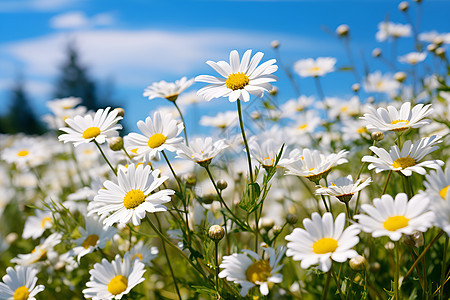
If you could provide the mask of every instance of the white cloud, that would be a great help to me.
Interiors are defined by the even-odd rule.
[[[78,29],[102,26],[112,25],[115,21],[114,15],[111,13],[104,13],[95,15],[91,18],[87,17],[85,13],[81,11],[73,11],[58,15],[50,19],[50,27],[57,29]]]
[[[85,0],[1,0],[0,5],[0,12],[30,11],[39,11],[41,12],[56,11],[70,7],[76,5],[74,6],[78,5]]]

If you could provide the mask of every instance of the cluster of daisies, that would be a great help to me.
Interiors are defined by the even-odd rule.
[[[121,131],[125,110],[106,108],[91,112],[81,105],[81,99],[72,97],[47,102],[51,114],[44,118],[51,129],[59,130],[57,139],[52,135],[42,137],[2,136],[0,174],[0,214],[29,212],[23,225],[11,224],[7,237],[0,236],[0,252],[14,249],[4,276],[0,285],[0,299],[33,299],[46,288],[38,282],[38,274],[47,274],[49,285],[58,275],[60,286],[54,292],[65,288],[76,295],[81,285],[83,297],[91,299],[117,299],[151,295],[139,284],[153,277],[161,283],[152,285],[152,290],[172,290],[164,296],[180,299],[196,293],[227,299],[263,295],[300,297],[311,289],[305,285],[313,273],[328,273],[324,285],[314,292],[325,299],[333,276],[338,295],[350,298],[352,284],[364,287],[364,292],[373,298],[366,279],[341,281],[341,270],[337,275],[334,268],[348,261],[352,272],[365,272],[367,264],[377,259],[377,252],[369,249],[369,242],[392,240],[398,252],[401,239],[417,239],[436,226],[447,241],[450,234],[450,174],[448,146],[450,94],[446,92],[446,78],[438,74],[425,78],[422,90],[407,85],[407,73],[399,72],[393,76],[375,71],[351,87],[353,95],[347,99],[328,97],[320,87],[320,78],[336,70],[337,59],[330,57],[298,60],[292,70],[301,78],[312,77],[317,83],[318,97],[302,95],[282,103],[277,103],[278,90],[272,86],[278,67],[274,58],[261,63],[264,53],[248,50],[241,56],[233,49],[227,61],[206,61],[220,76],[202,75],[192,79],[184,77],[174,82],[159,81],[146,88],[143,95],[149,99],[162,98],[168,100],[172,106],[156,110],[137,124],[138,131],[122,136]],[[188,137],[183,115],[191,104],[223,97],[236,104],[238,109],[199,118],[200,125],[217,128],[210,136]],[[411,36],[411,26],[383,21],[375,38],[381,42]],[[399,57],[397,61],[415,68],[426,62],[427,53],[412,52]],[[418,40],[437,46],[432,52],[450,40],[441,34],[422,33]],[[361,85],[365,92],[388,96],[381,101],[362,98]],[[349,27],[341,24],[337,30],[338,37],[349,41]],[[19,229],[23,240],[40,240],[33,248],[19,245]],[[184,92],[196,82],[207,84],[194,93]],[[161,259],[159,245],[165,254],[165,265],[151,263]],[[397,270],[394,289],[397,299],[400,287]],[[244,102],[259,101],[253,111]],[[379,49],[373,53],[375,57],[383,57]],[[280,44],[273,43],[276,52]],[[296,225],[300,216],[302,225]]]

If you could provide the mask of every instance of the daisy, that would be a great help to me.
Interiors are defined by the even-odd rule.
[[[407,54],[398,58],[399,62],[411,64],[409,65],[415,65],[425,60],[425,59],[427,55],[425,52],[411,52]]]
[[[325,98],[324,104],[328,111],[329,117],[332,119],[340,118],[344,119],[348,119],[352,117],[356,116],[360,114],[360,110],[361,102],[359,96],[353,96],[348,101],[333,97],[329,97]]]
[[[202,166],[206,166],[210,164],[211,160],[221,152],[228,147],[224,139],[219,140],[213,143],[211,137],[204,138],[206,139],[197,138],[191,142],[189,146],[182,144],[179,145],[179,150],[177,150],[177,158],[181,158],[190,160],[195,162]]]
[[[36,208],[34,216],[29,216],[25,222],[24,229],[22,234],[22,238],[25,239],[31,238],[36,239],[42,236],[46,229],[51,228],[53,224],[52,215],[51,211],[43,211]]]
[[[215,127],[221,129],[223,129],[228,128],[236,123],[237,123],[238,117],[237,111],[233,110],[235,111],[231,111],[219,112],[216,116],[212,117],[208,116],[203,116],[200,120],[200,125],[204,126],[208,126]]]
[[[97,216],[88,216],[85,220],[85,228],[79,226],[78,230],[81,235],[82,236],[74,241],[76,245],[73,249],[74,254],[77,256],[78,263],[80,263],[80,259],[85,255],[91,253],[97,249],[101,249],[105,248],[107,242],[117,233],[117,228],[103,225],[103,220]]]
[[[159,251],[157,247],[151,246],[147,244],[146,244],[141,240],[131,248],[129,252],[130,254],[131,260],[135,260],[135,259],[139,260],[144,264],[148,266],[152,266],[151,260],[155,259],[158,255]]]
[[[83,290],[84,298],[91,298],[94,300],[120,299],[131,291],[135,286],[144,281],[145,265],[138,260],[132,261],[129,253],[126,253],[123,259],[117,254],[114,261],[109,262],[104,258],[101,262],[94,265],[94,268],[89,271],[90,275],[90,281],[86,283],[87,288]]]
[[[426,181],[424,181],[424,186],[426,187],[426,191],[425,191],[428,196],[434,195],[438,195],[445,200],[448,194],[450,186],[450,167],[447,167],[444,173],[441,168],[436,169],[436,171],[430,171],[430,173],[425,175]],[[436,197],[431,197],[434,198]]]
[[[314,111],[311,110],[297,114],[295,118],[296,124],[289,126],[285,129],[287,134],[292,141],[298,142],[304,140],[304,135],[309,133],[311,134],[315,132],[317,128],[322,124],[322,118]]]
[[[75,147],[81,144],[95,141],[100,144],[104,143],[107,137],[118,136],[117,130],[123,129],[121,125],[116,123],[122,119],[122,117],[118,115],[118,111],[114,110],[110,111],[110,106],[105,109],[99,109],[95,114],[93,118],[90,114],[83,116],[78,115],[73,118],[66,119],[66,122],[69,127],[62,127],[58,129],[67,133],[63,134],[57,138],[65,143],[69,142],[73,142]]]
[[[363,84],[364,89],[368,92],[391,93],[396,91],[400,87],[400,83],[394,79],[392,75],[388,74],[383,75],[380,71],[376,71],[376,72],[368,74]]]
[[[282,245],[276,250],[269,247],[262,248],[269,256],[269,260],[265,260],[256,253],[250,250],[242,250],[242,252],[246,254],[236,253],[228,256],[224,256],[222,262],[219,267],[224,269],[219,274],[219,278],[225,278],[228,280],[241,285],[240,296],[245,297],[250,289],[255,286],[259,286],[260,293],[267,296],[269,292],[269,285],[282,282],[283,275],[278,273],[284,265],[278,265],[284,255],[286,249]]]
[[[82,98],[72,97],[66,97],[68,98],[55,99],[51,101],[47,101],[46,103],[47,107],[51,110],[53,114],[58,115],[62,113],[65,110],[73,109],[74,108],[82,102]]]
[[[344,231],[345,221],[345,213],[339,214],[334,222],[332,213],[325,213],[322,218],[318,213],[314,212],[311,216],[311,219],[307,218],[303,219],[303,224],[305,229],[297,228],[290,234],[285,237],[288,242],[286,256],[292,256],[294,261],[301,261],[301,266],[304,270],[312,265],[318,264],[318,268],[324,272],[329,272],[333,260],[341,263],[358,255],[356,251],[352,249],[359,241],[358,235],[361,229],[354,225],[347,227]]]
[[[420,139],[419,141],[413,144],[409,140],[404,143],[401,151],[397,145],[392,146],[389,153],[384,149],[373,146],[369,147],[378,157],[370,156],[364,156],[362,159],[363,162],[368,162],[372,163],[368,166],[369,170],[375,169],[376,173],[387,170],[397,171],[406,176],[411,176],[413,171],[423,175],[426,173],[424,167],[437,169],[444,164],[442,160],[429,160],[420,162],[426,155],[438,149],[439,147],[434,145],[441,142],[440,137],[435,135],[430,137]]]
[[[108,180],[103,184],[104,188],[100,189],[94,199],[95,206],[90,213],[96,212],[104,218],[104,225],[111,226],[115,223],[125,224],[131,222],[135,225],[141,224],[141,219],[145,217],[147,212],[167,211],[166,207],[161,204],[171,201],[171,197],[176,191],[166,189],[154,192],[169,177],[165,176],[159,177],[161,171],[157,170],[151,171],[150,165],[143,167],[143,165],[136,166],[132,163],[125,174],[121,169],[118,173],[118,184]]]
[[[57,257],[58,255],[53,249],[56,245],[61,244],[62,234],[58,233],[53,233],[45,239],[42,239],[40,244],[34,248],[32,252],[28,254],[18,254],[16,258],[11,259],[11,262],[24,266],[35,264],[39,262],[45,261],[49,259]]]
[[[428,32],[424,32],[420,34],[419,35],[419,40],[431,43],[435,43],[441,41],[446,44],[450,44],[450,33],[439,33],[435,31],[430,31]]]
[[[389,22],[382,22],[378,24],[378,31],[376,34],[376,39],[381,42],[385,41],[386,40],[390,37],[396,38],[403,37],[407,37],[411,36],[411,27],[409,24],[403,25],[405,24],[401,24]]]
[[[0,283],[0,299],[29,300],[36,300],[35,296],[46,288],[42,285],[36,285],[38,278],[35,276],[38,274],[38,270],[31,267],[17,266],[15,268],[9,267],[6,270],[6,275],[2,277],[3,282]]]
[[[364,120],[367,124],[366,126],[369,131],[381,131],[383,132],[388,131],[401,132],[411,128],[417,128],[425,125],[430,124],[430,120],[424,118],[432,114],[433,110],[430,103],[429,105],[417,104],[411,109],[411,102],[407,102],[402,104],[399,111],[393,106],[388,106],[387,109],[381,107],[377,109],[371,106],[368,107],[370,113],[366,113],[360,119]]]
[[[195,81],[200,82],[212,83],[211,84],[199,90],[197,94],[203,97],[207,102],[215,98],[228,97],[230,102],[234,102],[239,99],[245,102],[250,101],[250,94],[259,97],[263,97],[264,93],[272,90],[271,82],[275,82],[279,79],[272,74],[279,68],[275,64],[277,60],[271,59],[258,66],[264,54],[258,51],[250,60],[252,50],[247,50],[240,61],[238,52],[234,49],[230,54],[230,64],[224,61],[213,62],[213,61],[205,62],[225,78],[221,78],[207,75],[196,76]]]
[[[187,79],[187,77],[182,77],[181,79],[177,80],[173,83],[174,82],[168,82],[164,81],[156,82],[149,86],[144,90],[143,96],[148,97],[150,100],[156,98],[164,98],[170,101],[175,102],[180,94],[194,83],[194,79]]]
[[[278,155],[281,149],[281,145],[276,145],[275,139],[267,139],[260,143],[254,139],[249,146],[251,156],[255,159],[265,168],[271,168],[275,163]]]
[[[359,139],[362,137],[366,139],[370,139],[371,137],[365,125],[363,120],[343,119],[342,122],[342,129],[341,127],[342,137],[343,141],[347,144]]]
[[[5,161],[12,164],[13,162],[19,169],[26,169],[31,167],[35,167],[44,163],[48,160],[51,152],[45,151],[44,143],[36,138],[24,137],[15,140],[13,144],[9,147],[5,148],[1,153],[1,158]]]
[[[166,150],[172,152],[176,151],[176,146],[182,142],[183,138],[177,136],[184,130],[184,123],[178,123],[177,120],[172,118],[172,114],[161,114],[158,110],[153,114],[153,118],[147,117],[145,122],[141,120],[136,124],[142,133],[143,134],[133,133],[128,134],[125,142],[127,150],[138,155],[138,157],[144,156],[149,160],[155,157],[159,159],[159,152]]]
[[[440,199],[438,198],[433,201],[431,205],[431,208],[434,214],[435,218],[435,222],[434,224],[438,227],[444,230],[449,237],[450,235],[450,193],[447,193],[446,198],[444,199]]]
[[[428,228],[432,226],[434,216],[429,207],[429,201],[419,195],[413,197],[408,201],[406,193],[400,193],[395,196],[395,200],[388,194],[383,195],[379,198],[374,199],[373,204],[375,205],[363,204],[360,209],[367,215],[360,214],[353,217],[357,220],[361,228],[364,232],[371,233],[373,237],[387,236],[393,241],[397,241],[401,238],[402,234],[411,235],[415,230],[425,232]]]
[[[327,195],[338,198],[340,202],[348,203],[356,194],[358,192],[367,186],[372,182],[371,177],[365,180],[359,179],[354,183],[352,177],[353,176],[349,175],[346,177],[339,177],[332,181],[328,187],[320,187],[316,190],[316,194],[321,195]]]
[[[305,110],[313,106],[313,104],[315,100],[313,96],[305,96],[303,95],[296,99],[291,99],[287,101],[283,104],[281,106],[282,117],[286,117],[295,119],[296,114]]]
[[[279,165],[286,168],[286,175],[295,175],[304,177],[318,184],[319,180],[328,174],[333,167],[348,162],[345,157],[348,153],[348,151],[343,150],[336,154],[325,155],[316,150],[304,149],[302,152],[296,149],[290,153],[288,158],[280,160]]]
[[[315,60],[311,58],[299,60],[294,65],[294,69],[297,74],[302,77],[317,77],[322,76],[335,70],[336,59],[331,57],[320,57]]]

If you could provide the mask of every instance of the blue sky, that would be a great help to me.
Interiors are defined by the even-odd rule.
[[[193,77],[200,74],[215,74],[205,63],[206,60],[227,60],[230,50],[237,49],[242,53],[247,49],[265,52],[263,61],[276,56],[269,44],[275,39],[280,41],[283,62],[289,66],[298,59],[323,56],[332,56],[338,59],[337,67],[348,65],[348,59],[340,41],[323,30],[324,25],[333,31],[339,25],[345,23],[351,27],[353,53],[359,62],[362,52],[371,67],[371,71],[387,69],[369,56],[374,47],[385,48],[385,44],[377,42],[374,38],[378,23],[386,19],[400,23],[406,23],[406,17],[396,9],[399,1],[386,0],[332,1],[312,0],[308,1],[208,0],[201,1],[187,0],[126,0],[0,0],[0,101],[7,102],[10,87],[19,72],[25,75],[27,89],[35,110],[40,113],[46,113],[45,101],[50,100],[59,65],[64,59],[64,48],[69,40],[75,40],[80,51],[82,60],[96,80],[103,82],[114,81],[115,96],[131,115],[128,121],[130,125],[146,117],[149,111],[156,106],[166,104],[163,100],[146,100],[142,95],[143,89],[152,82],[161,80],[172,81],[184,76]],[[440,32],[450,32],[450,23],[448,16],[450,1],[424,0],[421,31],[436,30]],[[326,76],[322,82],[327,95],[344,97],[351,94],[350,88],[355,79],[351,73],[336,72]],[[286,100],[295,96],[285,75],[278,70],[280,98]],[[235,109],[224,98],[205,105],[205,113],[211,115],[222,109]],[[315,94],[312,78],[301,79],[297,77],[303,94]],[[413,38],[405,38],[399,46],[399,56],[413,50]],[[411,15],[415,19],[415,3],[411,3]],[[195,84],[191,89],[199,89],[203,84]]]

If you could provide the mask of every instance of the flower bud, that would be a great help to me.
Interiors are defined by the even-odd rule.
[[[194,186],[197,183],[195,174],[188,174],[185,178],[186,184],[190,186]]]
[[[435,44],[430,44],[427,46],[427,50],[430,52],[434,52],[437,48],[438,46]]]
[[[371,135],[372,139],[378,142],[379,141],[383,140],[384,138],[384,134],[382,132],[378,131],[377,132],[373,132]]]
[[[403,12],[406,12],[408,10],[409,6],[409,4],[405,1],[401,2],[398,6],[398,9]]]
[[[434,44],[439,47],[440,46],[442,46],[444,42],[444,39],[440,36],[438,36],[433,39],[433,44]]]
[[[380,48],[375,48],[374,50],[373,48],[372,55],[374,57],[380,57],[382,54],[382,52]]]
[[[379,271],[381,266],[380,265],[378,262],[375,262],[370,265],[370,270],[375,273]]]
[[[349,26],[345,24],[344,24],[337,26],[336,32],[339,36],[343,37],[348,35],[349,33]]]
[[[424,242],[423,233],[419,231],[415,230],[411,235],[405,235],[403,236],[403,240],[405,244],[411,247],[418,247],[423,246]]]
[[[279,90],[278,87],[274,86],[273,86],[269,93],[271,94],[269,95],[275,96],[277,95]]]
[[[117,111],[118,116],[124,117],[125,112],[123,108],[119,107],[114,109]]]
[[[421,0],[412,0],[417,3],[421,3],[423,1]]]
[[[288,223],[292,225],[296,224],[298,221],[298,216],[294,214],[288,214],[286,217],[287,224]]]
[[[252,119],[257,120],[261,118],[261,113],[257,111],[253,111],[250,115]]]
[[[216,241],[220,241],[224,236],[225,232],[223,228],[221,226],[217,225],[214,225],[209,228],[208,235],[212,240]]]
[[[109,146],[111,150],[116,151],[120,151],[123,147],[123,138],[119,136],[117,137],[112,137],[108,139],[109,143]]]
[[[435,50],[435,54],[438,56],[443,57],[441,58],[445,57],[445,49],[441,47],[439,47]]]
[[[364,270],[366,268],[367,264],[367,260],[363,256],[359,255],[355,257],[351,259],[350,258],[349,264],[351,268],[352,269],[358,271]]]
[[[218,189],[222,190],[226,189],[228,185],[226,180],[222,179],[221,179],[217,181],[217,185]]]
[[[269,230],[274,226],[274,220],[272,218],[264,217],[262,218],[260,218],[259,223],[261,228],[262,228],[268,231]]]
[[[271,48],[272,46],[275,50],[276,49],[280,46],[280,42],[277,40],[273,40],[271,43]]]
[[[280,233],[282,229],[283,228],[277,225],[274,225],[272,229],[274,234],[276,235]]]
[[[405,81],[407,77],[407,74],[404,72],[398,72],[394,74],[394,79],[401,83]]]
[[[394,249],[395,245],[393,242],[390,241],[386,243],[384,247],[385,247],[386,250],[391,251]]]
[[[375,99],[373,96],[369,96],[367,99],[367,103],[374,103]]]
[[[358,92],[359,91],[361,87],[360,84],[356,83],[352,85],[352,89],[354,92]]]
[[[13,244],[18,238],[18,234],[14,232],[13,232],[9,234],[5,237],[5,241],[9,244]]]
[[[213,194],[209,194],[202,197],[202,202],[205,204],[210,204],[215,200],[215,196]]]

